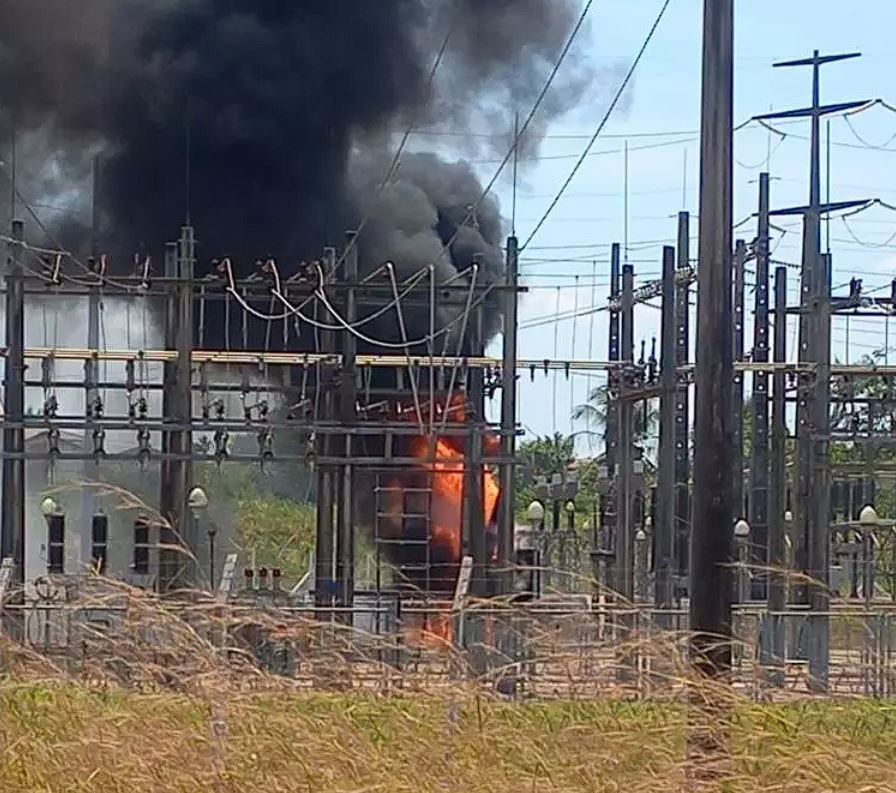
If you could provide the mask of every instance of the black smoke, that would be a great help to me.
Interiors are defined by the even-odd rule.
[[[84,220],[92,158],[102,153],[100,188],[104,247],[126,261],[138,249],[157,254],[189,215],[196,228],[203,260],[227,253],[243,268],[268,253],[286,262],[315,256],[325,244],[339,244],[342,232],[372,210],[362,243],[362,268],[390,258],[407,270],[428,262],[453,237],[457,241],[437,265],[444,271],[465,266],[473,253],[483,253],[489,266],[498,264],[503,230],[497,205],[487,198],[464,229],[457,228],[482,191],[470,166],[420,154],[404,159],[380,206],[374,197],[391,161],[395,135],[413,119],[418,126],[464,130],[476,124],[502,132],[512,129],[514,108],[529,109],[575,22],[578,6],[574,0],[126,0],[5,0],[0,8],[0,125],[17,130],[21,151],[41,150],[19,169],[23,187],[73,209],[61,227],[75,245],[77,218]],[[533,124],[532,146],[550,118],[572,106],[590,80],[573,58]],[[435,82],[429,81],[433,60],[449,29],[449,42]],[[472,146],[490,152],[507,143],[503,137]]]

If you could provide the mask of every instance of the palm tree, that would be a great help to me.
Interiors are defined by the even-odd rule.
[[[573,414],[573,420],[578,421],[583,421],[588,428],[596,432],[601,432],[606,428],[609,398],[607,385],[601,385],[592,390],[586,403],[577,406]],[[633,412],[634,434],[635,441],[641,443],[656,435],[659,424],[659,410],[655,400],[635,402]]]
[[[520,445],[518,454],[523,463],[533,474],[550,476],[554,472],[565,472],[575,456],[575,438],[571,436],[566,436],[560,433],[556,433],[552,436],[537,437]]]

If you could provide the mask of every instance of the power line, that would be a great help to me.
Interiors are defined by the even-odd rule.
[[[614,111],[649,45],[672,0],[665,0],[645,40],[630,67],[607,110],[585,149],[557,194],[521,249],[525,250],[531,241],[541,229],[590,153],[591,149]]]

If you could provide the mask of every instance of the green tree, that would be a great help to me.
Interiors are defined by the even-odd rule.
[[[606,429],[609,405],[609,394],[607,385],[602,385],[592,389],[587,402],[577,406],[573,413],[573,420],[583,422],[588,429],[596,433],[601,433]],[[635,402],[633,410],[634,436],[635,442],[643,444],[650,439],[657,436],[659,424],[659,409],[657,399]]]

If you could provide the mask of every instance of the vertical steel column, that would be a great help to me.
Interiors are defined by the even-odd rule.
[[[831,344],[831,255],[825,254],[819,257],[819,276],[816,295],[813,301],[813,332],[815,352],[816,372],[812,387],[812,475],[808,553],[808,564],[811,580],[809,596],[810,610],[809,637],[809,667],[810,683],[821,692],[828,689],[830,639],[829,634],[830,580],[830,478],[829,455]]]
[[[466,459],[463,496],[466,503],[471,554],[473,558],[473,572],[471,580],[470,594],[476,597],[484,597],[488,592],[488,560],[483,501],[484,475],[482,462],[483,450],[484,394],[484,370],[480,367],[469,367],[467,374],[467,400],[470,410]],[[482,306],[477,306],[469,320],[468,333],[470,355],[476,357],[484,356],[484,319]]]
[[[633,580],[634,491],[633,486],[634,465],[633,454],[633,402],[628,396],[630,372],[634,364],[634,274],[632,265],[623,265],[622,272],[621,312],[621,349],[622,379],[618,404],[618,463],[619,469],[617,495],[617,517],[618,521],[616,567],[617,590],[626,603],[631,603],[634,595]]]
[[[786,478],[786,376],[783,370],[776,368],[773,378],[773,398],[771,452],[771,486],[768,492],[768,565],[771,571],[768,589],[768,609],[771,615],[770,624],[772,655],[772,664],[777,667],[776,680],[783,684],[783,675],[785,626],[782,617],[776,616],[784,611],[786,604],[787,582],[787,560],[784,523]],[[787,362],[787,268],[780,265],[775,272],[774,341],[774,362],[779,366]]]
[[[510,236],[507,241],[505,284],[508,288],[505,294],[503,312],[503,342],[501,420],[501,456],[508,460],[514,458],[516,451],[516,390],[518,311],[519,296],[517,290],[519,281],[518,242],[516,236]],[[501,584],[499,594],[509,595],[512,591],[513,580],[512,565],[514,546],[514,496],[516,489],[516,468],[514,463],[506,462],[500,465],[500,508],[498,532],[498,567]]]
[[[86,487],[81,490],[81,523],[75,530],[78,537],[79,565],[89,565],[92,560],[90,527],[96,510],[97,496],[95,488]],[[91,350],[98,350],[100,345],[100,315],[101,285],[89,286],[88,304],[87,347]],[[91,253],[96,262],[99,256],[100,216],[99,204],[100,160],[97,156],[93,162],[92,187],[92,210]],[[85,396],[86,416],[91,415],[91,407],[101,392],[94,386],[99,380],[99,364],[97,358],[93,357],[85,362]],[[82,465],[84,481],[90,481],[99,471],[98,461],[85,459]],[[89,454],[93,451],[92,432],[91,427],[85,427],[82,444],[84,453]]]
[[[666,245],[663,250],[662,286],[661,345],[659,456],[657,495],[657,514],[653,527],[655,539],[655,603],[658,608],[670,608],[673,602],[673,583],[672,579],[675,544],[675,470],[676,457],[675,438],[676,433],[675,418],[677,403],[676,294],[675,249]]]
[[[678,386],[676,394],[675,417],[675,549],[679,594],[686,594],[686,581],[689,569],[690,509],[690,386],[685,382]],[[676,365],[680,368],[689,364],[690,331],[690,285],[687,278],[682,278],[676,290]],[[690,217],[688,212],[680,212],[678,218],[678,270],[687,270],[690,266]]]
[[[157,588],[159,592],[167,592],[175,581],[179,559],[175,550],[177,522],[177,488],[178,468],[171,456],[178,447],[175,431],[164,429],[162,433],[162,459],[160,465],[160,514],[161,520],[158,533],[158,545]],[[169,424],[177,421],[177,361],[165,361],[163,365],[163,424]],[[177,284],[169,282],[166,287],[164,340],[166,350],[177,349],[179,309]],[[164,275],[166,279],[176,279],[178,268],[178,243],[168,243],[165,250]]]
[[[769,557],[768,548],[768,527],[769,427],[769,411],[768,372],[760,370],[753,374],[752,413],[752,457],[750,465],[751,496],[750,501],[751,551],[750,562],[760,570],[767,566]],[[769,173],[761,173],[759,185],[759,220],[756,247],[756,272],[753,361],[761,364],[769,361]],[[759,600],[766,599],[767,574],[753,576],[752,598]]]
[[[792,593],[794,602],[801,605],[809,605],[809,588],[806,583],[810,576],[808,553],[810,527],[811,476],[812,440],[811,435],[812,409],[812,375],[802,370],[797,377],[796,479],[793,500],[794,528],[792,537],[795,569],[798,577]],[[812,315],[814,298],[816,287],[814,256],[804,250],[804,256],[809,255],[802,268],[798,344],[798,362],[806,365],[815,359],[815,342]],[[804,646],[797,646],[797,653],[803,656]]]
[[[0,558],[13,560],[13,580],[20,584],[25,581],[25,488],[24,433],[25,395],[24,378],[25,372],[24,275],[21,262],[24,225],[22,221],[13,219],[11,226],[11,240],[9,244],[6,275],[5,326],[5,343],[7,354],[5,363],[4,396],[2,492],[2,530],[0,534]]]
[[[611,390],[608,385],[608,396],[606,408],[605,441],[605,450],[608,484],[604,514],[607,523],[604,527],[602,549],[604,551],[606,579],[604,583],[609,592],[615,591],[617,584],[615,568],[618,558],[618,542],[620,514],[618,507],[618,497],[620,481],[618,466],[619,434],[619,421],[618,402],[609,398]],[[619,243],[614,243],[611,248],[610,302],[608,344],[608,361],[612,363],[620,361],[620,313],[615,306],[621,292],[621,249]]]
[[[192,354],[194,343],[193,297],[193,283],[195,267],[195,234],[192,226],[186,225],[182,228],[178,249],[178,275],[179,281],[177,290],[178,312],[176,382],[176,418],[182,428],[176,432],[177,476],[173,478],[176,490],[173,496],[173,504],[179,543],[186,551],[178,561],[184,575],[180,583],[193,586],[198,580],[199,572],[196,566],[201,539],[197,536],[198,527],[187,505],[188,495],[193,485],[192,468],[192,433],[189,428],[192,423]]]
[[[744,495],[743,478],[744,470],[743,437],[744,379],[742,372],[734,371],[732,398],[733,471],[733,502],[736,518],[744,517]],[[733,261],[733,360],[742,361],[744,357],[745,345],[744,320],[745,292],[745,269],[747,250],[744,240],[737,240]]]
[[[330,465],[318,464],[316,470],[316,495],[317,501],[315,555],[315,603],[318,619],[329,620],[334,616],[331,610],[336,593],[334,578],[335,573],[334,500],[334,473]],[[317,419],[324,422],[332,420],[334,414],[333,405],[334,401],[332,375],[332,364],[322,362],[317,369],[318,412]],[[333,436],[328,433],[320,433],[315,438],[315,453],[318,460],[330,456],[333,446]],[[319,334],[319,352],[326,354],[335,352],[335,333],[331,330],[322,330]],[[326,248],[324,255],[323,270],[325,279],[331,278],[337,255],[333,248]],[[315,318],[320,322],[333,323],[330,314],[319,301],[315,301]]]
[[[732,437],[731,412],[733,372],[730,259],[732,248],[733,30],[733,0],[704,0],[701,130],[700,234],[698,279],[698,317],[695,380],[695,447],[690,610],[691,650],[695,666],[706,675],[724,674],[731,666],[731,648],[726,639],[731,636],[732,554],[734,504],[732,497]]]
[[[343,360],[340,378],[340,420],[346,427],[342,446],[346,461],[340,468],[340,482],[337,491],[339,495],[337,507],[337,561],[338,603],[341,608],[350,609],[354,604],[355,563],[354,478],[355,467],[350,462],[353,458],[353,434],[350,428],[356,418],[357,380],[356,356],[357,352],[357,341],[353,333],[344,331],[341,335]],[[345,310],[345,323],[354,324],[357,320],[357,297],[354,285],[358,278],[358,252],[356,232],[347,232],[345,242],[348,252],[344,260],[344,279],[346,283]],[[346,612],[345,619],[350,625],[352,616]]]

